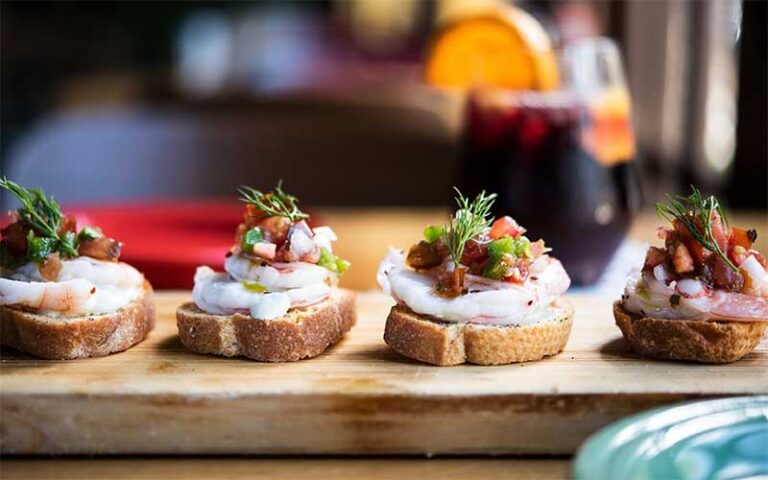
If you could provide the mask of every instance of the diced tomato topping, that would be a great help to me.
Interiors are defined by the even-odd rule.
[[[669,257],[666,251],[662,249],[655,247],[650,247],[647,252],[643,268],[643,271],[651,271],[655,267],[660,264],[664,264],[668,261]]]
[[[686,245],[690,253],[697,265],[701,265],[708,259],[712,252],[705,248],[699,243],[691,239]]]
[[[260,226],[263,230],[266,238],[271,242],[277,244],[282,244],[286,239],[291,223],[288,218],[275,216],[266,219],[261,222]]]
[[[2,231],[3,240],[9,252],[14,255],[21,255],[25,253],[27,249],[27,234],[28,228],[23,225],[19,222],[15,222],[5,227]]]
[[[732,245],[728,253],[729,258],[736,266],[740,266],[746,259],[748,255],[749,250],[739,245]]]
[[[244,216],[245,218],[245,222],[248,227],[252,227],[258,225],[258,223],[267,216],[259,208],[252,204],[246,204],[246,212]]]
[[[750,238],[750,234],[748,230],[742,228],[734,227],[731,229],[730,236],[729,240],[731,245],[737,245],[742,247],[748,251],[751,247],[753,242]]]
[[[471,266],[474,264],[481,263],[488,257],[487,246],[474,240],[469,240],[465,245],[464,251],[461,260],[462,265]]]
[[[675,278],[693,276],[713,288],[736,292],[741,291],[745,284],[745,275],[731,268],[730,262],[739,268],[751,254],[764,268],[768,269],[768,262],[764,256],[750,249],[756,238],[756,231],[737,228],[729,228],[725,226],[721,217],[717,212],[712,212],[710,231],[704,231],[704,226],[698,217],[688,216],[684,220],[691,224],[692,231],[688,229],[684,222],[676,219],[672,223],[672,228],[667,229],[661,228],[657,230],[659,238],[664,239],[664,249],[652,247],[647,252],[643,271],[649,271],[658,265],[664,264],[673,271]],[[710,237],[727,259],[715,251],[706,248],[694,238],[699,236]]]
[[[57,280],[59,274],[62,267],[62,263],[58,251],[48,256],[42,263],[39,268],[39,272],[41,276],[45,279],[49,281],[53,281]]]
[[[732,270],[719,255],[713,255],[709,261],[711,272],[712,280],[716,288],[720,288],[738,292],[742,290],[744,283],[744,277],[740,272]]]
[[[520,226],[515,220],[508,216],[504,216],[496,220],[492,225],[489,235],[492,239],[497,239],[507,235],[513,237],[517,237],[525,233],[526,229]]]
[[[713,254],[696,241],[686,226],[679,220],[673,220],[673,230],[667,230],[661,237],[665,239],[665,244],[668,250],[673,253],[677,247],[678,243],[683,242],[696,265],[701,265]],[[713,212],[712,217],[712,236],[717,244],[724,252],[728,252],[730,231],[724,226],[720,217],[717,212]],[[703,227],[701,221],[697,218],[693,218],[692,220],[697,230],[703,234]]]
[[[524,283],[528,277],[530,272],[530,267],[531,263],[527,261],[518,261],[513,267],[509,269],[510,274],[508,276],[504,277],[504,281],[511,283],[515,283],[520,284]]]
[[[730,233],[725,227],[722,222],[721,218],[717,212],[712,212],[712,234],[714,239],[717,243],[720,248],[723,252],[728,252],[728,241]]]
[[[58,232],[60,235],[69,232],[73,233],[77,233],[77,223],[76,218],[72,215],[65,215],[62,219]]]
[[[121,250],[121,243],[111,238],[104,236],[102,236],[95,239],[85,239],[81,241],[78,247],[78,255],[87,256],[98,260],[111,261],[115,261],[119,258]]]
[[[681,242],[675,248],[673,255],[672,261],[675,272],[679,274],[691,272],[695,269],[693,258],[685,244]]]
[[[679,239],[683,241],[690,239],[692,237],[688,229],[682,222],[678,220],[673,220],[673,226],[674,232],[676,232]],[[696,222],[696,223],[698,227],[698,222]]]
[[[684,231],[687,233],[681,233],[677,228],[666,230],[666,234],[664,235],[665,247],[668,252],[672,254],[678,243],[682,242],[685,237],[688,236],[687,230]]]

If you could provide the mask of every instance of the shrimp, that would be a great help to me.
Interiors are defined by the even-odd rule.
[[[63,260],[57,276],[54,280],[59,282],[76,279],[83,279],[99,286],[130,287],[142,286],[144,279],[143,275],[133,267],[125,263],[121,263],[97,260],[89,257],[78,257],[73,259]],[[47,280],[40,274],[38,262],[29,262],[13,271],[8,277],[12,279],[31,282],[42,282]]]
[[[18,305],[33,309],[83,314],[101,314],[115,311],[130,303],[140,294],[144,281],[143,275],[131,266],[124,263],[97,260],[87,257],[79,257],[62,261],[56,278],[50,281],[42,276],[37,263],[30,262],[9,273],[7,278],[2,279],[1,304]]]
[[[246,280],[256,282],[269,290],[305,287],[322,283],[332,283],[336,282],[336,276],[326,268],[313,264],[303,262],[283,263],[274,263],[270,265],[262,265],[258,262],[254,262],[242,255],[232,255],[225,260],[225,270],[235,279],[241,281]]]
[[[628,311],[655,318],[676,319],[703,319],[737,321],[768,321],[768,297],[707,288],[696,279],[684,279],[667,283],[664,280],[665,276],[660,271],[655,273],[646,273],[636,272],[630,275],[626,286],[623,304]]]
[[[57,280],[61,281],[78,278],[87,280],[97,285],[105,286],[126,287],[132,287],[141,286],[144,281],[143,275],[136,269],[130,265],[123,263],[103,261],[81,256],[70,260],[63,261]]]
[[[195,284],[193,290],[193,298],[196,305],[206,312],[219,315],[229,315],[238,312],[242,313],[249,312],[252,317],[260,319],[272,319],[284,316],[290,308],[312,305],[325,299],[330,293],[331,287],[325,283],[321,283],[299,288],[293,288],[265,293],[260,293],[249,290],[241,281],[233,280],[227,273],[218,273],[207,267],[198,267],[195,276]]]
[[[38,310],[44,310],[75,314],[89,311],[96,292],[96,287],[92,282],[82,279],[75,279],[59,282],[30,282],[0,278],[0,305],[18,306]]]
[[[559,261],[550,257],[541,257],[534,265],[532,278],[521,285],[471,276],[467,280],[468,293],[449,299],[439,296],[435,291],[435,280],[429,275],[410,270],[405,264],[405,255],[403,251],[392,250],[381,263],[377,278],[384,291],[390,294],[397,301],[406,305],[415,312],[434,316],[444,321],[520,325],[535,323],[540,318],[532,313],[547,306],[551,301],[564,293],[570,284],[570,280]]]

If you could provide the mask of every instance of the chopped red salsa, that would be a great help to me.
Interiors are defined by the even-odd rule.
[[[406,258],[407,265],[417,270],[427,272],[435,277],[435,290],[439,295],[449,298],[453,298],[466,292],[464,279],[467,274],[505,282],[522,284],[529,278],[531,265],[538,258],[549,251],[542,240],[532,242],[523,235],[525,229],[519,226],[511,217],[506,216],[500,218],[471,238],[466,241],[458,267],[454,262],[448,243],[450,239],[446,228],[433,226],[425,228],[425,239],[411,247]]]
[[[86,256],[100,260],[117,261],[120,255],[121,243],[103,235],[99,229],[86,227],[78,231],[75,217],[63,214],[58,204],[39,189],[23,187],[3,177],[0,181],[0,187],[12,193],[21,204],[13,215],[13,221],[0,231],[0,267],[14,269],[31,261],[39,263],[41,275],[48,280],[56,278],[61,267],[61,259]]]
[[[686,278],[694,278],[713,288],[736,292],[742,291],[745,287],[745,272],[741,267],[748,257],[753,256],[765,270],[768,266],[765,257],[751,248],[757,237],[757,231],[729,226],[717,199],[710,197],[704,199],[695,188],[692,196],[670,199],[670,205],[657,204],[657,209],[662,217],[670,221],[671,228],[659,228],[658,235],[664,242],[664,248],[650,247],[646,254],[643,271],[650,272],[661,265],[666,268],[666,277],[671,281]]]
[[[235,241],[231,253],[241,254],[268,263],[280,263],[303,262],[316,264],[341,275],[348,268],[349,263],[333,254],[330,249],[322,246],[316,240],[316,232],[306,223],[309,216],[298,208],[298,199],[283,191],[280,184],[273,191],[265,193],[249,187],[241,187],[241,200],[247,203],[243,221],[236,230]]]

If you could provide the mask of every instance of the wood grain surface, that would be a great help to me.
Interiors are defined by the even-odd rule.
[[[415,478],[426,480],[492,479],[497,480],[563,480],[567,478],[571,462],[565,459],[527,459],[497,458],[489,459],[467,458],[456,459],[372,458],[277,459],[205,458],[164,459],[160,458],[132,458],[128,459],[104,459],[6,460],[0,468],[4,480],[69,480],[92,479],[129,480],[209,480],[219,478],[231,480],[343,480],[347,479],[396,480]]]
[[[315,359],[287,364],[269,364],[194,354],[184,350],[177,337],[174,315],[175,307],[190,298],[189,292],[163,292],[156,295],[160,319],[148,340],[126,352],[102,358],[73,361],[44,361],[8,349],[2,353],[0,450],[4,453],[43,454],[49,453],[214,454],[252,454],[514,453],[571,454],[585,437],[610,422],[640,410],[672,402],[716,396],[768,393],[768,341],[738,363],[714,366],[644,360],[631,352],[612,322],[610,300],[584,296],[569,296],[577,311],[571,340],[562,354],[544,361],[500,367],[435,367],[410,361],[389,350],[382,340],[383,324],[392,301],[381,293],[362,293],[358,297],[359,323],[341,343]]]

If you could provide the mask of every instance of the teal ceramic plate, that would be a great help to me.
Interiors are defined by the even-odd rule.
[[[628,480],[709,479],[725,480],[734,479],[768,479],[768,396],[730,398],[682,404],[653,410],[626,418],[603,429],[588,439],[579,450],[574,467],[574,477],[580,480],[620,479]]]

